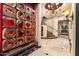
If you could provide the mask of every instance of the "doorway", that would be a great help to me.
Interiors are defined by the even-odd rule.
[[[58,21],[58,29],[59,35],[68,35],[68,21],[64,20],[60,21]]]

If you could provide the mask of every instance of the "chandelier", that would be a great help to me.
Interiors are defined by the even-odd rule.
[[[54,10],[54,11],[63,5],[63,3],[57,3],[59,4],[55,3],[46,3],[45,5],[45,9],[50,10]]]

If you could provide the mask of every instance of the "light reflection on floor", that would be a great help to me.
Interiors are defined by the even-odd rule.
[[[40,43],[41,41],[41,45],[42,47],[30,54],[28,55],[31,56],[47,56],[45,55],[52,56],[67,56],[71,55],[70,51],[70,47],[68,37],[66,36],[61,36],[55,39],[41,39]]]

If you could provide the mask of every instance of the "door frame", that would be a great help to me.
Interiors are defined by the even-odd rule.
[[[68,37],[69,35],[69,21],[65,20],[60,20],[58,22],[58,36],[61,35],[60,32],[59,28],[60,30],[59,26],[61,25],[59,25],[61,22],[65,22],[66,21],[68,24]]]

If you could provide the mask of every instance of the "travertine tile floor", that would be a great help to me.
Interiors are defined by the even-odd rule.
[[[30,54],[28,55],[31,56],[47,56],[45,55],[52,56],[67,56],[71,55],[70,51],[70,47],[68,37],[66,36],[61,36],[55,39],[41,39],[40,42],[42,47]]]

